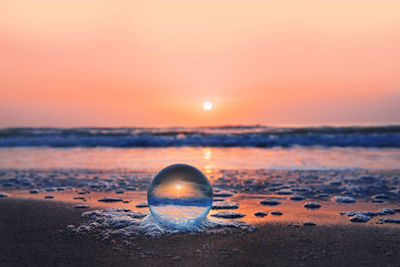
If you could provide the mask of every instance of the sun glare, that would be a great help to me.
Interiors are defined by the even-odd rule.
[[[212,108],[212,103],[209,101],[207,101],[203,103],[203,109],[206,110],[211,110]]]

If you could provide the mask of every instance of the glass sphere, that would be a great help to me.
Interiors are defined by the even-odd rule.
[[[167,227],[180,228],[189,227],[198,223],[207,216],[211,208],[213,200],[213,193],[211,185],[206,176],[196,168],[192,166],[184,164],[174,164],[163,169],[154,177],[148,190],[147,197],[149,208],[154,217],[162,224]]]

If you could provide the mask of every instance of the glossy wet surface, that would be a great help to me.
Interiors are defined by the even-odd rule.
[[[320,224],[354,224],[347,215],[341,212],[360,211],[377,212],[382,209],[388,208],[394,210],[394,214],[384,213],[373,217],[363,225],[378,225],[381,218],[400,218],[399,187],[400,171],[392,170],[340,170],[318,171],[279,171],[253,170],[249,171],[239,170],[214,171],[209,176],[216,196],[214,204],[219,202],[224,204],[220,208],[211,210],[209,216],[222,211],[240,212],[246,216],[239,219],[252,224],[267,222],[286,222],[290,224],[301,224],[305,221],[311,221]],[[90,207],[84,211],[96,208],[107,208],[116,207],[129,209],[134,211],[149,212],[147,207],[140,208],[135,206],[146,200],[146,190],[154,172],[138,172],[130,170],[91,170],[77,169],[29,170],[1,169],[0,174],[1,191],[7,193],[9,198],[30,198],[43,199],[47,196],[54,196],[46,201],[63,201],[86,205]],[[310,202],[320,204],[320,208],[308,209],[303,206]],[[278,205],[264,205],[259,202],[266,199],[277,201]],[[105,197],[113,197],[115,202],[98,202]],[[267,216],[259,217],[254,214],[259,211],[266,212]],[[384,223],[388,226],[399,227],[399,224]],[[273,215],[278,213],[273,211],[278,211],[283,215]],[[352,201],[343,203],[338,200]],[[232,202],[240,207],[235,207]],[[349,198],[337,198],[340,196]]]

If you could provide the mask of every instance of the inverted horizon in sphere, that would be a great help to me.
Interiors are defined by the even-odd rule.
[[[199,170],[189,165],[183,164],[174,164],[162,169],[154,178],[148,190],[147,198],[150,210],[153,216],[163,225],[176,229],[190,227],[202,221],[207,215],[211,208],[213,195],[212,188],[206,176]]]

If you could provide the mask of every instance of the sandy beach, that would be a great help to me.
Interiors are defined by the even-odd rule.
[[[181,234],[150,238],[139,237],[126,240],[115,238],[104,241],[98,235],[90,233],[71,234],[66,231],[66,225],[72,224],[79,225],[86,222],[81,216],[82,211],[72,208],[73,204],[40,200],[14,199],[0,199],[0,263],[4,266],[110,266],[203,266],[207,265],[218,266],[235,266],[239,264],[245,266],[322,266],[396,266],[400,261],[400,228],[394,228],[357,225],[303,226],[295,227],[280,223],[266,223],[256,225],[257,231],[253,233],[240,233],[234,231],[230,234],[199,234],[193,235]]]
[[[61,266],[273,266],[365,266],[400,267],[400,1],[356,0],[334,1],[275,1],[241,0],[197,1],[177,0],[155,1],[107,1],[1,0],[0,6],[0,267]]]
[[[70,148],[48,147],[7,147],[0,149],[0,197],[0,266],[236,266],[397,266],[400,262],[400,210],[399,201],[400,191],[399,148],[331,147],[307,147],[273,148],[237,147],[229,148],[215,147],[109,148],[74,147]],[[185,228],[167,227],[150,212],[147,193],[156,175],[163,167],[187,158],[203,172],[212,187],[211,210],[203,220],[193,225],[178,225]],[[54,138],[41,133],[31,142],[79,141],[82,136]],[[97,134],[90,140],[119,142],[113,134],[105,139]],[[173,219],[182,215],[174,205],[166,214]],[[167,189],[177,192],[187,185],[184,180]],[[188,197],[198,194],[190,188]],[[158,132],[150,141],[159,138]],[[137,136],[122,136],[129,139]],[[193,209],[184,209],[191,214]],[[368,134],[365,138],[376,138]],[[8,142],[19,139],[10,138]]]

